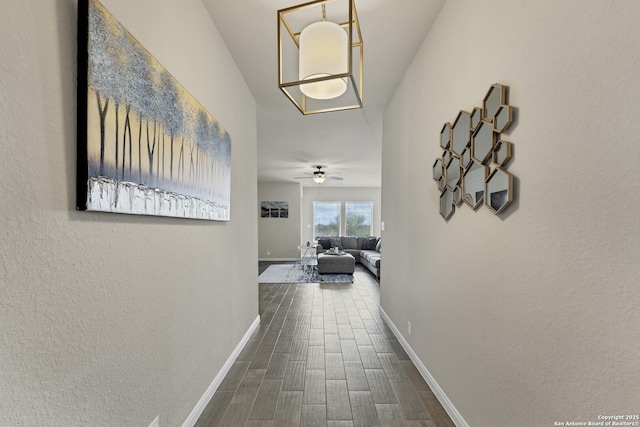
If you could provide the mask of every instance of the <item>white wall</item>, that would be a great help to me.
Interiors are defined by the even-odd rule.
[[[265,201],[285,201],[289,203],[289,218],[259,218],[258,222],[259,260],[295,260],[300,258],[300,251],[298,247],[301,243],[301,188],[299,183],[258,183],[258,208],[256,212],[260,217],[260,202]]]
[[[640,3],[632,0],[602,1],[448,0],[385,113],[383,149],[383,209],[385,253],[380,305],[404,333],[410,320],[413,324],[413,336],[403,335],[470,426],[551,426],[556,421],[597,421],[598,415],[638,414],[640,371],[640,286],[640,197],[640,124],[640,33],[638,25]],[[448,223],[438,215],[438,191],[429,168],[441,153],[438,144],[442,123],[453,120],[460,109],[478,107],[491,84],[497,82],[510,86],[510,104],[516,107],[518,119],[507,136],[514,144],[515,156],[508,169],[516,176],[516,203],[500,218],[485,209],[459,208]]]
[[[352,201],[369,201],[373,202],[373,230],[372,235],[376,236],[380,236],[381,188],[363,187],[319,187],[303,187],[303,193],[302,210],[303,214],[302,231],[302,238],[303,242],[314,242],[313,231],[313,201],[334,201],[339,202]],[[345,224],[344,211],[344,204],[343,202],[341,213],[341,234],[344,235]]]
[[[257,315],[256,122],[255,102],[200,0],[102,0],[104,4],[229,132],[232,138],[232,213],[228,223],[75,211],[76,123],[76,0],[28,1],[3,3],[0,15],[0,163],[0,348],[0,425],[147,426],[159,414],[161,426],[178,426],[185,420]]]

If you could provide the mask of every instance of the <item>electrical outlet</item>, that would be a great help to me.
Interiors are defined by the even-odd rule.
[[[152,422],[149,426],[150,427],[159,427],[159,416],[157,416]]]
[[[270,254],[270,251],[267,251],[267,256],[271,255]]]
[[[408,335],[411,336],[412,334],[412,326],[411,322],[408,322]]]

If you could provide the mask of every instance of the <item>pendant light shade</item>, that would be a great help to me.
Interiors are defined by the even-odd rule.
[[[347,73],[348,45],[347,34],[343,28],[333,22],[321,21],[312,24],[304,28],[300,35],[299,41],[300,45],[299,52],[299,80],[303,81],[314,78],[330,76]],[[343,94],[347,88],[347,82],[345,78],[341,78],[313,83],[302,84],[299,89],[308,97],[324,100],[335,98]]]
[[[278,10],[278,87],[303,115],[362,108],[363,104],[363,41],[354,0],[313,0],[302,4]]]

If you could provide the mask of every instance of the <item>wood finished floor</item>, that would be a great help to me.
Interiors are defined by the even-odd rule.
[[[196,427],[295,427],[299,426],[346,427],[455,427],[452,422],[396,338],[379,315],[379,284],[367,270],[357,264],[353,284],[273,284],[259,285],[261,323],[255,331],[197,422]]]

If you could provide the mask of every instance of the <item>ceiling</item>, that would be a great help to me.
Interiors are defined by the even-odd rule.
[[[306,0],[202,0],[241,72],[257,104],[258,164],[258,182],[299,182],[307,186],[381,187],[381,156],[383,111],[393,95],[404,74],[436,18],[445,0],[355,0],[364,44],[364,58],[363,109],[303,116],[278,88],[277,65],[277,10],[307,2]],[[340,172],[344,181],[327,180],[322,184],[315,184],[312,179],[296,180],[292,178],[313,171],[313,165],[325,165],[327,172]]]

